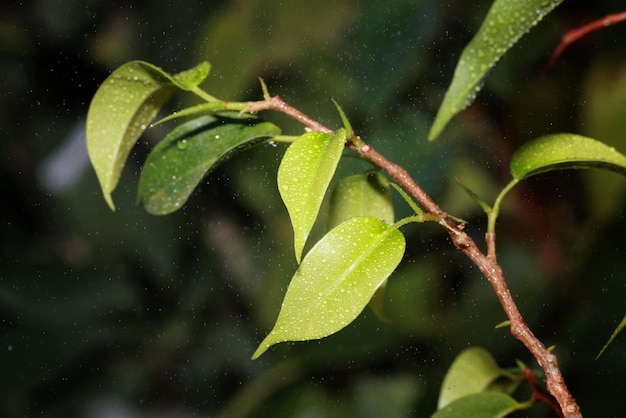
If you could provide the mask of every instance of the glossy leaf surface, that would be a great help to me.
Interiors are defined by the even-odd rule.
[[[273,329],[256,350],[252,358],[257,358],[274,344],[285,341],[301,341],[321,338],[333,334],[351,323],[365,307],[378,287],[395,269],[403,257],[405,246],[405,239],[400,231],[380,220],[373,218],[360,217],[350,219],[333,229],[317,243],[305,257],[292,279],[288,288],[277,320]]]
[[[200,83],[209,72],[209,63],[202,63],[197,67],[174,76],[170,75],[154,65],[141,61],[132,61],[118,68],[104,81],[95,94],[90,105],[87,117],[86,129],[88,153],[102,189],[104,197],[111,209],[115,209],[111,194],[118,182],[123,167],[132,147],[162,106],[178,88],[188,90]]]
[[[591,138],[573,134],[556,134],[538,138],[524,145],[514,153],[510,165],[511,174],[515,180],[520,180],[536,174],[555,170],[585,168],[600,168],[626,174],[626,157],[615,149]]]
[[[338,182],[331,195],[329,219],[329,227],[332,228],[351,218],[360,216],[373,217],[384,221],[390,225],[394,223],[395,219],[390,186],[384,175],[376,171],[371,171],[366,173],[347,177]],[[369,304],[373,311],[381,321],[390,322],[384,312],[384,302],[386,279],[376,291]]]
[[[527,406],[519,403],[514,399],[508,395],[497,392],[483,392],[466,396],[455,401],[449,404],[435,413],[431,418],[499,418],[504,417],[517,410],[527,408]]]
[[[463,351],[454,361],[447,372],[442,385],[438,402],[438,408],[440,409],[460,398],[470,394],[478,393],[483,391],[497,378],[502,375],[502,372],[489,352],[483,348],[477,347],[472,347]]]
[[[161,72],[170,79],[172,83],[182,90],[192,90],[203,82],[210,72],[210,64],[207,62],[202,62],[191,69],[180,72],[172,76],[164,72],[157,67],[156,70]]]
[[[319,132],[310,132],[303,135],[288,147],[278,170],[277,181],[280,194],[288,210],[294,231],[294,244],[296,260],[300,263],[305,242],[316,219],[325,194],[342,154],[346,138],[346,129],[341,129],[332,134]]]
[[[374,217],[383,220],[389,224],[393,224],[395,220],[391,192],[388,182],[384,176],[378,172],[367,172],[369,173],[360,174],[347,177],[338,182],[333,191],[330,202],[329,225],[331,228],[353,217],[361,216]]]
[[[150,213],[160,215],[171,213],[181,207],[206,174],[233,154],[254,145],[265,138],[280,134],[280,129],[271,123],[249,116],[242,118],[236,116],[208,115],[188,122],[176,128],[160,143],[152,151],[146,161],[140,177],[138,199]]]
[[[445,95],[429,134],[429,139],[433,140],[438,137],[448,123],[454,116],[472,103],[476,95],[481,88],[485,78],[498,61],[515,43],[553,9],[564,0],[496,0],[492,5],[479,30],[463,51],[455,69],[452,81]]]

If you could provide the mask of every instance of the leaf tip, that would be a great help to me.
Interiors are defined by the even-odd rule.
[[[251,357],[251,360],[255,360],[261,356],[267,349],[267,347],[259,346],[256,351],[255,351]]]
[[[269,338],[273,335],[272,334],[271,332],[259,345],[251,357],[251,360],[255,360],[258,358],[267,351],[270,347],[276,343],[276,341],[273,341]]]
[[[428,137],[428,141],[432,142],[433,141],[438,138],[442,131],[446,123],[447,122],[443,122],[439,121],[441,120],[439,116],[437,116],[429,132]]]
[[[344,111],[337,101],[335,99],[331,99],[337,109],[345,129],[347,133],[347,138],[352,137],[354,132],[352,127]]]
[[[111,211],[115,212],[116,210],[116,208],[113,202],[111,193],[109,192],[105,192],[104,194],[104,198]]]
[[[260,83],[264,100],[265,100],[269,101],[271,98],[268,88],[263,78],[259,77],[258,79]]]
[[[498,324],[493,328],[497,329],[504,328],[510,326],[511,322],[509,319]]]
[[[300,265],[302,260],[302,254],[303,254],[306,237],[302,237],[298,234],[294,232],[294,252],[296,260],[298,265]]]

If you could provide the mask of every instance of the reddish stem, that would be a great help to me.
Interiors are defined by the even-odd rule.
[[[324,125],[311,118],[299,110],[293,107],[284,101],[278,96],[273,96],[266,100],[253,102],[249,102],[246,111],[253,114],[263,110],[274,110],[285,114],[298,121],[311,130],[329,133],[333,131]]]
[[[564,418],[563,413],[554,398],[546,394],[541,386],[537,380],[534,372],[530,368],[524,369],[522,377],[531,385],[533,391],[532,396],[533,400],[542,402],[546,404],[552,408],[557,414],[560,418]]]
[[[543,70],[544,74],[549,69],[568,46],[577,41],[591,32],[602,29],[606,27],[620,22],[626,20],[626,12],[620,12],[622,13],[611,14],[580,27],[568,31],[562,38],[559,44],[550,57]]]

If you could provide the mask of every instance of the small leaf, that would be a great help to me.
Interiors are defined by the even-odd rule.
[[[172,76],[154,65],[141,61],[132,61],[116,69],[97,90],[92,100],[88,111],[86,129],[88,152],[106,201],[111,209],[116,210],[111,195],[117,184],[123,167],[132,147],[166,101],[171,97],[178,87],[182,89],[193,89],[208,73],[209,67],[208,63],[203,63],[191,70]]]
[[[320,207],[329,184],[334,174],[344,148],[346,137],[346,129],[341,129],[332,134],[319,132],[310,132],[303,135],[288,148],[282,160],[278,171],[277,180],[280,194],[288,210],[294,230],[294,244],[296,260],[300,262],[304,245],[317,216]]]
[[[519,403],[513,398],[508,395],[497,392],[483,392],[470,395],[460,398],[437,411],[431,418],[499,418],[504,417],[515,411],[528,408],[530,404],[524,403]]]
[[[490,206],[475,192],[471,189],[463,184],[458,178],[454,178],[459,186],[482,208],[485,213],[489,214],[492,210]]]
[[[626,317],[625,315],[621,322],[617,327],[607,342],[601,350],[596,357],[596,360],[600,357],[607,348],[614,340],[617,336],[626,326]]]
[[[594,139],[574,134],[561,133],[540,137],[523,145],[513,154],[510,164],[510,171],[513,178],[499,194],[489,215],[488,226],[488,232],[493,233],[495,229],[495,223],[500,210],[500,206],[506,194],[522,180],[534,175],[555,170],[591,168],[599,168],[626,175],[626,157],[613,148]]]
[[[174,75],[171,80],[176,86],[183,90],[192,90],[205,80],[209,73],[211,68],[209,62],[202,62],[195,67],[188,70],[183,71]]]
[[[500,369],[491,355],[487,350],[479,347],[471,347],[459,354],[450,367],[444,379],[441,389],[438,404],[438,410],[458,399],[470,394],[474,394],[484,391],[494,380],[503,375],[503,371]]]
[[[381,322],[388,323],[392,322],[390,318],[386,315],[385,310],[385,297],[388,279],[385,279],[379,286],[376,290],[370,301],[368,305],[372,311]]]
[[[352,126],[339,103],[333,99],[334,100],[332,100],[336,107],[342,121],[345,129],[347,133],[347,137],[352,137],[352,136],[354,132]]]
[[[286,293],[276,324],[270,333],[261,343],[253,355],[253,359],[258,357],[274,344],[285,341],[299,341],[323,338],[336,332],[348,325],[358,316],[382,282],[392,273],[402,259],[405,247],[404,235],[397,229],[376,218],[358,217],[344,222],[332,230],[315,245],[303,260],[291,281]]]
[[[611,147],[591,138],[573,134],[554,134],[536,139],[524,145],[514,153],[510,165],[511,174],[515,180],[521,180],[536,174],[556,170],[586,168],[600,168],[626,175],[626,157]]]
[[[395,219],[390,186],[386,178],[380,172],[370,171],[366,173],[347,177],[338,182],[333,191],[330,202],[329,225],[332,228],[351,218],[361,216],[378,218],[389,224],[393,224]],[[386,279],[376,291],[369,304],[372,310],[382,322],[391,322],[384,312],[384,300],[386,284]]]
[[[382,220],[389,224],[393,224],[395,220],[390,187],[388,182],[382,174],[376,171],[371,171],[366,173],[347,177],[338,182],[333,191],[330,202],[329,225],[331,228],[353,217],[361,216],[374,217]]]
[[[147,158],[140,177],[138,197],[139,202],[144,205],[147,211],[156,215],[168,214],[180,208],[207,173],[232,155],[256,144],[264,138],[280,134],[279,128],[268,122],[264,122],[254,117],[248,116],[241,118],[234,115],[209,115],[188,122],[177,127],[160,143],[156,146]]]
[[[525,34],[551,11],[564,0],[495,0],[492,5],[479,30],[462,53],[454,73],[453,79],[446,93],[429,134],[429,140],[433,140],[438,137],[451,118],[471,104],[489,72],[503,55]]]

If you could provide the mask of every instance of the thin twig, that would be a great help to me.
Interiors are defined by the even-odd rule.
[[[545,74],[553,65],[558,58],[567,47],[593,31],[602,29],[612,25],[626,20],[626,12],[620,12],[622,13],[611,14],[575,29],[570,30],[563,36],[559,44],[550,57],[542,71]]]
[[[564,418],[563,412],[560,409],[560,407],[553,397],[545,393],[543,389],[538,382],[534,372],[529,368],[525,368],[522,375],[524,380],[526,380],[530,385],[533,391],[532,396],[533,401],[539,401],[544,403],[551,407],[555,412],[559,418]]]
[[[299,110],[293,107],[284,101],[278,96],[273,96],[266,100],[253,102],[249,102],[246,111],[253,114],[263,110],[274,110],[285,114],[298,121],[311,130],[329,133],[334,131],[324,125],[311,118]]]

